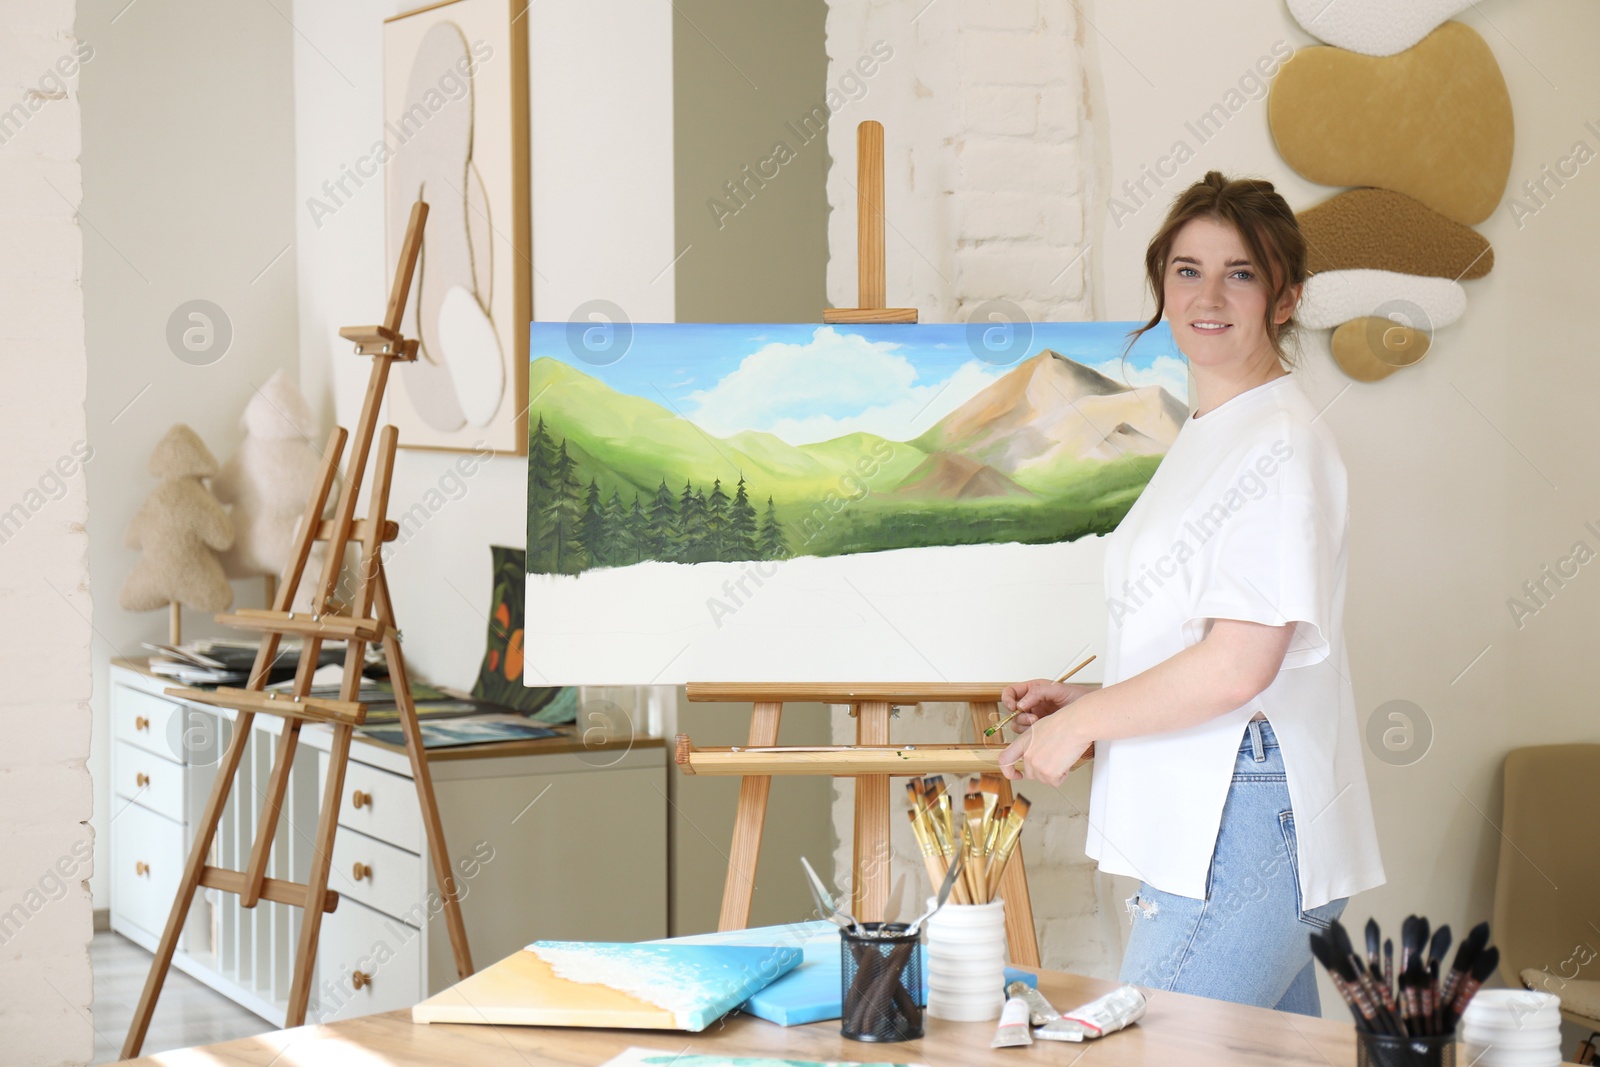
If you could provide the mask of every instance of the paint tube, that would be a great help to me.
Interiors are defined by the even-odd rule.
[[[1029,1007],[1026,1001],[1020,998],[1012,997],[1005,1002],[996,1034],[991,1043],[992,1048],[1023,1046],[1033,1044],[1033,1038],[1029,1028]]]
[[[1014,981],[1006,987],[1007,997],[1024,1001],[1028,1007],[1032,1026],[1041,1026],[1062,1017],[1038,990],[1022,981]]]
[[[1142,1017],[1148,1004],[1144,995],[1136,986],[1125,985],[1088,1004],[1063,1014],[1061,1018],[1041,1026],[1033,1035],[1038,1039],[1076,1042],[1096,1038],[1123,1028]]]

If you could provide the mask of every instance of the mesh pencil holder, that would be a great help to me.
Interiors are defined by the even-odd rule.
[[[924,1031],[922,1003],[924,998],[920,945],[921,932],[908,936],[908,924],[872,922],[860,924],[866,936],[858,936],[848,929],[841,930],[841,1035],[854,1040],[891,1042],[921,1038]]]
[[[1455,1067],[1455,1034],[1401,1036],[1388,1034],[1357,1031],[1357,1067]]]

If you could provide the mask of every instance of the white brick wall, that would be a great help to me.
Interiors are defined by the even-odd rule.
[[[1084,241],[1089,232],[1095,156],[1085,105],[1085,61],[1079,39],[1090,30],[1079,25],[1067,0],[892,0],[881,4],[831,4],[826,27],[831,84],[878,40],[895,50],[872,79],[866,99],[846,105],[827,131],[832,164],[827,185],[830,204],[828,294],[833,306],[855,306],[855,124],[868,117],[884,122],[889,304],[917,307],[927,322],[964,321],[976,304],[995,298],[1012,300],[1035,319],[1095,319]]]
[[[88,884],[92,859],[91,788],[88,770],[91,606],[88,584],[85,492],[73,445],[86,439],[82,242],[75,214],[81,195],[76,77],[56,66],[75,51],[73,0],[4,4],[7,32],[0,54],[0,381],[4,443],[0,450],[0,696],[0,905],[0,1055],[7,1064],[85,1063],[92,1057],[91,980],[87,945],[93,931]]]
[[[1086,248],[1100,222],[1092,213],[1098,159],[1087,97],[1092,59],[1079,43],[1093,34],[1065,0],[891,0],[831,5],[826,26],[831,80],[880,39],[895,50],[871,82],[867,98],[844,108],[827,130],[831,157],[828,292],[833,307],[856,305],[856,123],[869,117],[884,123],[888,304],[918,307],[924,322],[962,321],[985,299],[1010,299],[1036,320],[1099,319]],[[1059,791],[1023,782],[1033,808],[1023,845],[1044,966],[1114,978],[1128,931],[1122,901],[1136,888],[1130,880],[1101,875],[1083,855],[1089,772],[1081,770]],[[895,740],[967,740],[964,705],[903,709],[892,727]],[[900,911],[915,914],[930,890],[907,823],[892,820]],[[833,808],[842,883],[852,860],[853,784],[841,779]],[[854,741],[854,721],[836,708],[833,735],[838,743]]]

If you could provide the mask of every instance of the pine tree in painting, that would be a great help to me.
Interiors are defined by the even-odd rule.
[[[679,562],[693,562],[691,535],[689,528],[691,515],[694,511],[694,490],[691,482],[686,479],[683,489],[679,495],[671,558]]]
[[[676,533],[678,521],[671,492],[663,479],[655,492],[654,498],[649,508],[649,519],[644,548],[645,555],[652,559],[664,561],[669,559],[673,539]]]
[[[750,501],[742,473],[737,484],[735,496],[730,506],[727,537],[728,559],[739,560],[758,558],[757,547],[757,515]]]
[[[640,495],[635,493],[631,508],[619,524],[624,533],[620,540],[623,562],[628,563],[641,562],[645,556],[650,535],[649,521],[642,504]]]
[[[620,497],[620,493],[614,489],[604,507],[604,528],[601,539],[601,556],[607,565],[625,565],[635,562],[630,543],[629,514]]]
[[[712,492],[707,499],[706,512],[706,537],[708,558],[712,560],[730,560],[728,539],[729,523],[729,498],[721,488],[720,479],[715,479]]]
[[[554,447],[541,414],[533,432],[530,436],[528,454],[528,509],[530,517],[530,528],[528,532],[528,566],[542,571],[549,568],[555,558],[551,541],[549,508],[552,497],[552,479],[554,464]]]
[[[553,469],[551,497],[546,509],[552,543],[552,570],[556,573],[578,573],[582,568],[582,553],[579,541],[579,531],[584,509],[583,487],[577,477],[575,461],[571,458],[564,439],[559,447]]]
[[[788,551],[776,513],[773,498],[769,496],[766,509],[758,535],[758,544],[761,558],[774,560],[786,558]]]
[[[695,489],[689,497],[680,516],[683,533],[681,550],[683,561],[692,563],[705,562],[711,559],[708,542],[708,512],[707,501],[703,490]]]
[[[603,543],[606,529],[606,514],[597,483],[592,477],[585,492],[583,509],[577,530],[577,539],[588,566],[598,566],[605,562]]]

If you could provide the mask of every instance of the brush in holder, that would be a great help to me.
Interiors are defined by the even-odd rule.
[[[923,989],[920,945],[922,932],[908,933],[909,924],[870,922],[859,924],[864,936],[842,928],[840,937],[842,960],[841,1035],[852,1040],[892,1042],[923,1037]]]

